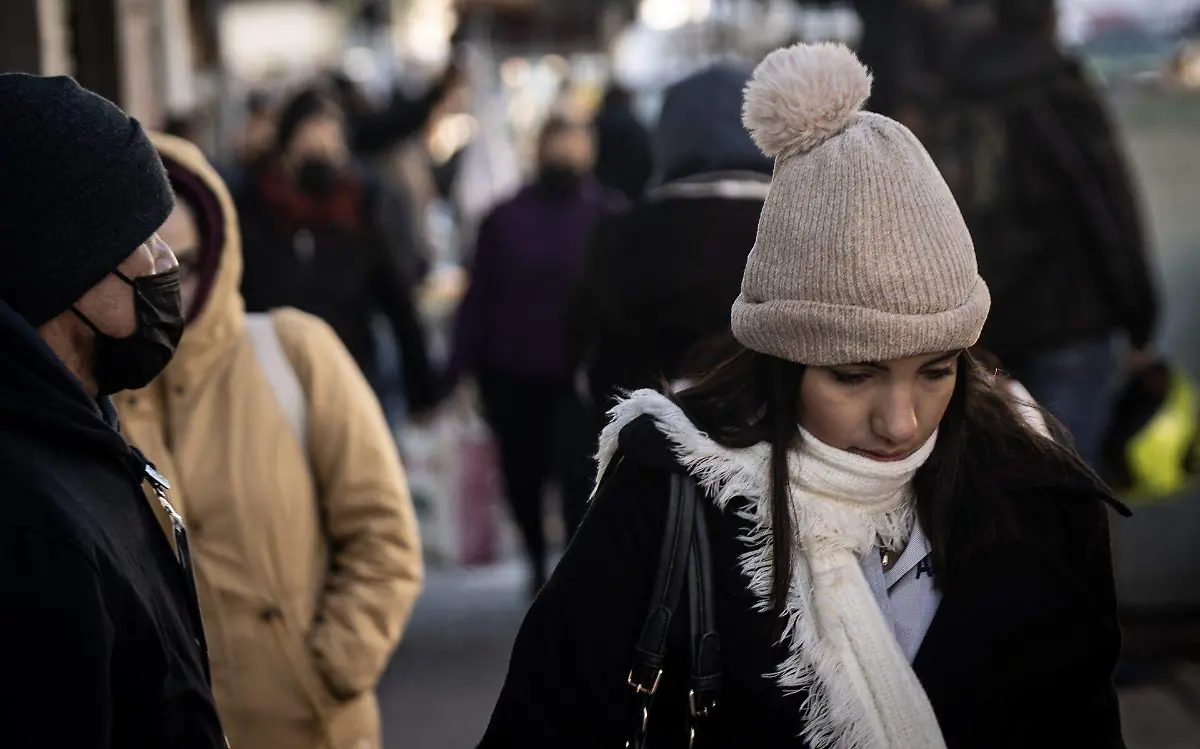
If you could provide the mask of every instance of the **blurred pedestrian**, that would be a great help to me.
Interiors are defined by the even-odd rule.
[[[990,308],[987,286],[977,273],[970,235],[944,181],[913,134],[891,119],[859,111],[871,88],[868,70],[840,45],[795,46],[774,52],[760,64],[745,92],[745,122],[776,168],[731,317],[739,353],[689,384],[633,393],[616,407],[600,443],[601,479],[592,505],[562,562],[526,616],[482,749],[619,746],[1012,748],[1034,746],[1122,747],[1120,717],[1111,675],[1120,644],[1105,503],[1119,505],[1074,451],[1032,429],[969,354]]]
[[[650,134],[634,111],[632,93],[614,82],[607,90],[593,124],[596,140],[595,178],[603,185],[624,194],[630,201],[636,201],[642,196],[654,168]]]
[[[1145,231],[1134,186],[1109,115],[1079,63],[1059,48],[1054,0],[994,0],[996,25],[965,46],[965,55],[953,66],[952,99],[938,110],[942,121],[934,152],[960,202],[976,244],[981,272],[993,291],[994,307],[982,341],[1041,403],[1066,424],[1086,459],[1096,459],[1121,362],[1118,336],[1126,339],[1131,364],[1149,361],[1158,313],[1158,301],[1149,265]]]
[[[164,538],[154,512],[171,513],[166,483],[121,434],[109,395],[147,384],[170,361],[183,330],[177,259],[155,233],[173,208],[171,190],[160,161],[138,122],[68,78],[2,74],[0,80],[0,250],[0,471],[4,484],[0,510],[0,673],[0,729],[6,749],[69,747],[80,749],[215,749],[226,746],[210,689],[207,655],[184,526],[173,524],[171,542]]]
[[[538,141],[538,171],[535,181],[492,210],[480,226],[468,290],[458,314],[450,380],[473,373],[477,379],[487,419],[498,442],[507,496],[531,563],[533,588],[539,590],[547,572],[547,552],[542,513],[542,492],[551,474],[559,474],[568,534],[574,531],[584,510],[590,474],[586,414],[575,386],[567,339],[568,296],[582,269],[586,243],[597,220],[623,203],[620,196],[605,189],[591,177],[595,149],[587,126],[555,116],[544,125]]]
[[[275,147],[269,160],[235,193],[244,248],[245,271],[242,286],[247,311],[259,312],[290,305],[322,318],[335,330],[378,393],[386,388],[380,377],[372,321],[376,313],[386,316],[400,352],[409,411],[420,412],[432,406],[440,395],[438,379],[429,364],[424,333],[415,309],[413,280],[405,271],[400,258],[404,251],[394,243],[402,233],[389,223],[406,215],[403,211],[385,212],[380,183],[352,162],[340,108],[320,90],[310,88],[295,95],[280,111]]]
[[[635,208],[598,224],[574,306],[572,343],[585,363],[594,404],[603,413],[620,391],[652,386],[663,376],[673,379],[684,376],[699,343],[729,330],[729,308],[738,293],[742,271],[755,240],[758,218],[768,189],[773,164],[757,148],[741,124],[741,98],[750,71],[731,63],[719,63],[678,83],[667,91],[654,139],[659,182]]]
[[[238,290],[242,263],[236,213],[225,187],[199,151],[181,140],[158,134],[154,138],[178,199],[161,233],[179,247],[187,333],[173,363],[145,389],[121,394],[116,402],[129,439],[147,454],[176,487],[178,509],[192,528],[201,609],[209,628],[216,700],[234,747],[381,747],[378,707],[374,690],[405,625],[422,583],[422,563],[415,515],[392,437],[371,389],[334,332],[319,319],[290,308],[247,317]]]
[[[411,281],[420,282],[427,276],[431,262],[431,251],[426,241],[422,201],[416,199],[413,173],[423,171],[425,180],[433,179],[424,145],[418,137],[427,127],[437,109],[457,85],[460,77],[457,66],[452,65],[421,100],[410,100],[399,90],[393,91],[391,103],[383,107],[375,106],[354,82],[341,72],[332,76],[335,99],[346,115],[349,144],[360,169],[377,183],[376,196],[380,202],[376,209],[392,237],[391,244],[399,251],[398,260]]]
[[[421,96],[413,98],[397,87],[392,90],[386,103],[382,106],[373,105],[350,78],[340,73],[331,77],[338,102],[345,112],[348,141],[354,153],[360,156],[371,156],[390,149],[417,134],[427,126],[435,110],[464,80],[459,64],[452,62],[441,75]]]
[[[262,160],[268,157],[276,138],[276,125],[277,113],[275,104],[270,95],[263,91],[252,91],[247,96],[245,102],[245,121],[234,147],[234,171],[240,175],[256,172]]]

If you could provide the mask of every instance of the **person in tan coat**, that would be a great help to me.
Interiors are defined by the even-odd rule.
[[[421,588],[423,572],[416,519],[395,445],[373,392],[332,329],[313,316],[286,307],[264,316],[246,316],[238,289],[242,265],[237,216],[224,184],[194,145],[169,136],[153,136],[177,196],[177,207],[162,230],[179,250],[187,328],[175,360],[148,388],[120,395],[116,401],[125,432],[171,482],[175,504],[189,526],[201,607],[208,635],[216,700],[233,749],[378,749],[382,745],[375,687],[397,643]],[[274,345],[275,357],[264,353],[263,335]],[[282,392],[290,377],[296,393]]]

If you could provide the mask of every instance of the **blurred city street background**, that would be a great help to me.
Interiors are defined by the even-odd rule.
[[[439,98],[369,153],[355,154],[399,188],[419,237],[412,259],[416,302],[432,361],[443,367],[450,355],[454,314],[463,296],[475,233],[490,208],[517,188],[529,172],[537,130],[551,111],[591,119],[614,81],[628,91],[637,119],[652,128],[668,84],[733,51],[749,59],[796,40],[835,39],[856,43],[867,25],[857,11],[873,3],[764,0],[6,0],[0,4],[0,69],[71,74],[156,129],[168,129],[195,141],[232,182],[245,169],[257,121],[300,85],[320,77],[369,113],[419,101],[443,84]],[[529,573],[501,494],[494,447],[470,385],[435,412],[408,419],[402,387],[380,387],[408,471],[429,566],[425,591],[379,690],[386,749],[467,749],[480,739],[504,678],[511,645],[529,601]],[[1200,371],[1200,2],[1193,0],[1060,0],[1062,42],[1080,54],[1114,111],[1147,215],[1164,312],[1156,349],[1192,374]],[[1127,624],[1128,671],[1122,671],[1122,709],[1129,749],[1200,749],[1200,492],[1193,489],[1145,506],[1113,527],[1118,592]],[[394,381],[406,361],[383,325],[378,332],[381,372]],[[948,0],[894,0],[896,7],[936,8],[973,4]],[[564,521],[555,514],[548,523],[552,549],[560,550]],[[458,79],[443,79],[449,65]]]

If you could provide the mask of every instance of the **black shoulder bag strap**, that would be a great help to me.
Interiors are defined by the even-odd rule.
[[[689,713],[690,747],[703,747],[704,725],[715,713],[721,676],[721,659],[719,638],[716,627],[710,542],[704,508],[697,508],[695,515],[689,577],[690,628],[692,649],[691,686],[689,693]],[[690,487],[694,502],[695,484],[690,478],[685,480]]]
[[[693,478],[672,474],[663,542],[648,615],[634,652],[633,666],[626,680],[638,699],[638,712],[634,738],[626,744],[627,749],[645,749],[650,712],[662,678],[672,618],[676,612],[686,583],[688,593],[691,640],[693,650],[691,660],[691,686],[688,698],[690,746],[697,746],[703,724],[714,715],[720,679],[720,647],[715,625],[715,612],[711,578],[711,553],[704,513],[697,498],[697,488]]]

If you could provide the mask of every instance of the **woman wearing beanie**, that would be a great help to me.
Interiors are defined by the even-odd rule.
[[[1052,425],[1047,437],[1020,418],[1013,402],[969,354],[989,311],[989,292],[977,273],[971,239],[938,170],[912,134],[891,119],[859,111],[870,92],[870,75],[844,46],[796,46],[773,53],[760,64],[745,91],[744,123],[776,166],[731,322],[738,349],[725,363],[685,386],[635,392],[615,407],[601,440],[599,484],[588,517],[521,628],[505,686],[481,747],[686,747],[694,730],[694,746],[862,749],[1123,746],[1111,672],[1120,647],[1105,503],[1120,507]]]

